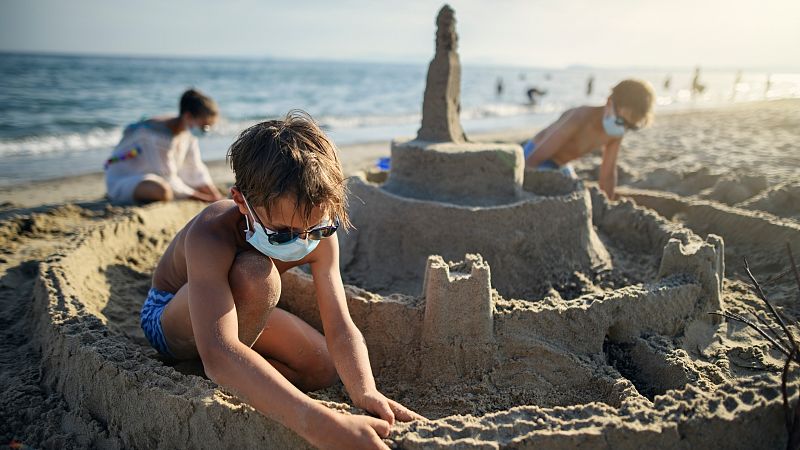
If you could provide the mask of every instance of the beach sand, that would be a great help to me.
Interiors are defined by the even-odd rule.
[[[586,206],[591,238],[580,244],[593,255],[580,267],[546,275],[550,283],[519,290],[510,268],[489,261],[491,277],[481,261],[468,258],[461,263],[434,260],[425,274],[443,270],[457,279],[487,278],[494,322],[487,334],[471,336],[481,344],[452,355],[437,346],[447,331],[429,323],[417,284],[376,282],[368,271],[343,268],[351,314],[367,340],[380,389],[433,420],[397,425],[388,442],[399,448],[575,448],[786,447],[779,386],[783,358],[764,338],[738,323],[718,321],[695,309],[698,304],[744,313],[764,308],[745,281],[741,259],[746,256],[756,276],[764,280],[787,268],[786,243],[800,256],[800,101],[785,100],[660,115],[652,128],[626,137],[620,157],[620,195],[650,209],[642,209],[625,200],[609,204],[593,187],[564,192],[575,207]],[[104,203],[101,173],[0,189],[0,383],[0,444],[16,441],[37,448],[193,446],[306,446],[295,434],[262,416],[202,376],[200,363],[167,364],[148,346],[138,325],[138,312],[158,258],[176,231],[204,205],[194,202],[121,208]],[[297,270],[285,274],[281,305],[319,327],[309,276]],[[779,311],[795,323],[800,316],[799,290],[789,275],[764,286]],[[376,157],[389,155],[388,142],[341,148],[342,162],[348,175],[371,169]],[[696,263],[700,251],[707,251],[711,269],[725,272],[719,297],[715,299],[707,268],[697,269],[698,279],[672,278],[677,266]],[[353,412],[341,385],[311,395],[333,408]],[[483,141],[521,142],[536,130],[516,130],[480,136]],[[592,154],[575,164],[581,177],[595,180],[600,157]],[[224,161],[209,164],[220,188],[234,182]],[[706,236],[713,233],[723,238],[725,263],[711,261],[722,246]],[[457,368],[443,366],[444,355],[464,362]],[[427,282],[427,298],[435,297],[437,284]],[[670,238],[683,243],[663,250]],[[596,268],[613,260],[613,269]]]

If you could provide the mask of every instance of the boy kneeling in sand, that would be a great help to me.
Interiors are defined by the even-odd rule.
[[[245,130],[231,146],[227,155],[236,177],[231,200],[221,200],[206,207],[177,234],[156,267],[150,292],[141,312],[141,324],[150,343],[162,354],[179,359],[201,357],[206,374],[215,382],[234,391],[264,415],[287,426],[318,447],[387,448],[380,438],[388,435],[393,420],[408,421],[422,417],[378,392],[373,378],[364,339],[349,315],[339,268],[339,247],[334,234],[339,226],[348,226],[345,182],[335,147],[308,115],[291,111],[284,120],[264,121]],[[281,273],[300,264],[310,264],[325,336],[289,312],[276,307],[281,293]],[[301,392],[324,388],[337,382],[337,372],[355,405],[381,418],[341,414],[319,404]]]
[[[613,200],[617,181],[617,158],[624,133],[629,130],[635,131],[652,123],[652,112],[655,94],[649,82],[631,79],[622,81],[613,88],[605,106],[583,106],[567,110],[558,120],[539,132],[523,146],[527,166],[542,169],[560,170],[568,176],[577,177],[569,162],[595,149],[602,148],[603,156],[599,178],[599,186]]]

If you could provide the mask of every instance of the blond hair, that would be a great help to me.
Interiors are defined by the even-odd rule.
[[[345,229],[350,226],[347,210],[347,189],[336,147],[307,113],[299,110],[292,110],[281,120],[271,120],[262,122],[245,129],[228,149],[227,158],[235,175],[236,187],[243,193],[250,204],[267,207],[267,214],[278,198],[287,195],[294,197],[296,207],[302,211],[304,220],[308,220],[314,207],[318,207],[330,218],[336,217]]]
[[[653,107],[655,100],[655,92],[651,84],[647,81],[635,79],[627,79],[622,81],[612,88],[612,93],[610,97],[614,104],[618,108],[626,108],[631,111],[633,121],[637,124],[641,123],[643,127],[652,123],[653,119]]]

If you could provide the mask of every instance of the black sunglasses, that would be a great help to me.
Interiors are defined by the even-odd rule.
[[[305,235],[304,239],[319,240],[332,236],[337,230],[340,224],[338,218],[335,218],[333,225],[325,226],[312,229],[304,232],[286,231],[280,231],[276,232],[268,229],[261,223],[260,219],[257,219],[264,230],[269,242],[274,245],[284,245],[295,241],[302,236]]]
[[[616,105],[612,103],[614,111],[615,119],[615,124],[619,126],[623,126],[627,130],[633,131],[637,131],[641,128],[639,126],[632,124],[620,116],[617,110]]]

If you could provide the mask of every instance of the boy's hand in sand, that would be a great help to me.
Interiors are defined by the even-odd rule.
[[[344,450],[355,449],[374,449],[389,450],[389,447],[381,439],[388,437],[391,426],[384,420],[362,415],[350,415],[335,413],[332,421],[325,421],[326,424],[318,428],[318,437],[308,439],[313,444],[320,449],[340,449]]]
[[[360,398],[353,399],[355,406],[365,410],[376,415],[393,426],[395,419],[402,422],[408,422],[414,420],[424,420],[424,417],[409,409],[397,402],[386,397],[376,390],[366,391]]]

